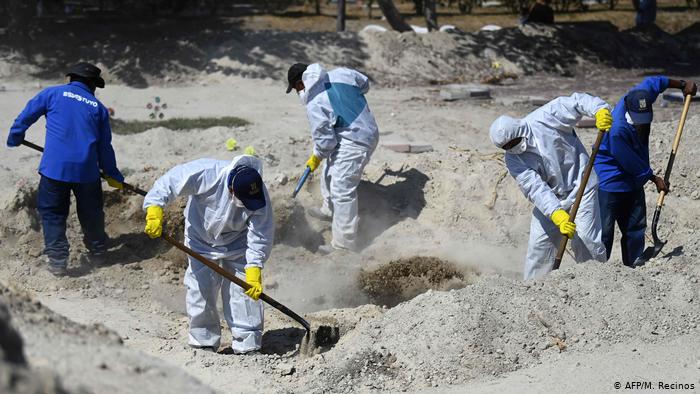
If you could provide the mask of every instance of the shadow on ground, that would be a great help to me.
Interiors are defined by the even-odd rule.
[[[359,240],[361,246],[367,246],[385,231],[406,218],[416,219],[426,204],[424,188],[430,177],[415,168],[396,171],[386,170],[377,182],[362,181],[358,187],[360,217]],[[382,182],[387,177],[396,181],[383,186]]]

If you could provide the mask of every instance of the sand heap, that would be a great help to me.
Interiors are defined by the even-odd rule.
[[[246,77],[284,80],[287,68],[295,62],[319,62],[331,66],[347,66],[363,70],[379,82],[385,84],[406,82],[439,83],[462,81],[479,81],[502,71],[516,76],[542,72],[563,75],[589,75],[592,67],[601,66],[636,68],[665,67],[676,62],[692,62],[697,60],[695,27],[691,27],[673,36],[655,28],[620,31],[612,24],[605,22],[592,22],[546,26],[527,25],[490,32],[467,33],[456,31],[428,34],[385,32],[342,33],[316,32],[245,31],[221,21],[212,21],[202,30],[199,21],[161,21],[128,28],[88,20],[47,26],[35,37],[32,56],[17,55],[10,44],[0,49],[0,75],[18,77],[16,64],[28,63],[30,67],[21,68],[19,73],[59,75],[65,65],[58,59],[77,58],[99,62],[109,83],[121,83],[136,87],[175,82],[191,82],[193,74],[210,75],[238,75]],[[49,37],[72,36],[79,42],[102,37],[95,45],[74,47],[67,53],[53,45]],[[141,40],[145,36],[159,37],[152,40]]]
[[[662,66],[674,61],[689,61],[685,49],[694,41],[683,36],[672,36],[656,28],[642,30],[634,29],[621,32],[612,24],[603,22],[547,25],[526,25],[489,32],[485,31],[474,33],[452,32],[424,34],[387,32],[364,32],[360,35],[367,45],[368,59],[365,63],[365,68],[381,81],[402,82],[416,81],[441,83],[485,80],[492,75],[504,72],[515,77],[541,72],[570,76],[591,72],[592,67],[610,66],[618,68],[637,68]]]
[[[343,337],[334,349],[309,361],[315,365],[312,376],[300,380],[317,392],[332,387],[336,390],[349,392],[357,389],[412,390],[427,387],[462,383],[478,377],[501,374],[562,357],[571,352],[588,352],[620,342],[638,340],[644,343],[652,343],[687,334],[699,335],[700,308],[697,282],[700,274],[697,264],[688,259],[675,259],[671,261],[657,261],[642,269],[633,270],[612,264],[592,264],[570,265],[542,280],[523,282],[492,276],[463,289],[446,292],[430,291],[402,304],[371,320],[360,322],[353,330]]]
[[[62,387],[59,380],[49,372],[40,370],[33,370],[29,368],[24,353],[22,339],[19,334],[12,325],[10,313],[6,305],[9,290],[0,285],[0,392],[11,394],[30,393],[67,393]]]
[[[142,353],[125,347],[119,335],[100,324],[87,326],[76,323],[48,309],[29,295],[0,284],[0,317],[1,347],[5,361],[0,363],[0,391],[24,393],[33,392],[60,393],[65,392],[57,380],[47,371],[30,371],[24,363],[21,344],[8,325],[8,309],[16,319],[14,325],[22,338],[31,338],[31,342],[25,342],[25,350],[28,360],[37,360],[62,377],[63,384],[69,391],[84,392],[154,392],[158,391],[179,392],[212,392],[193,378],[177,369]],[[16,381],[7,379],[8,376],[17,377]],[[61,351],[50,351],[59,347]],[[15,386],[7,386],[10,382]]]

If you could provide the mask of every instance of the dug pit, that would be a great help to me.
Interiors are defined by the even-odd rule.
[[[362,270],[359,275],[359,283],[362,290],[370,299],[372,303],[392,307],[397,305],[431,289],[443,291],[462,288],[471,282],[470,278],[476,275],[475,271],[460,269],[455,265],[435,257],[426,257],[417,256],[408,258],[395,260],[374,270]]]

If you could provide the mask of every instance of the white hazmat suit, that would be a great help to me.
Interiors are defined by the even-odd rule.
[[[357,248],[358,211],[357,190],[364,169],[378,143],[378,127],[364,96],[369,91],[369,79],[364,75],[348,68],[340,68],[327,72],[318,64],[310,64],[301,77],[305,87],[300,96],[306,107],[314,144],[314,153],[318,158],[326,159],[321,178],[321,191],[323,198],[322,213],[333,217],[332,223],[333,247],[353,250]]]
[[[522,142],[505,153],[506,166],[524,194],[534,205],[530,230],[530,237],[524,271],[524,279],[539,277],[551,271],[562,235],[550,217],[555,210],[562,209],[568,212],[573,204],[589,157],[586,149],[578,138],[574,130],[576,123],[585,115],[593,117],[598,110],[609,107],[602,99],[581,93],[575,93],[570,96],[556,98],[522,119],[518,119],[502,116],[494,121],[490,129],[491,140],[499,148],[516,138],[523,137]],[[601,222],[597,194],[597,176],[592,172],[575,219],[576,233],[571,243],[576,262],[581,262],[589,260],[606,261],[605,248],[601,241]]]
[[[269,255],[273,244],[274,228],[273,211],[267,189],[263,187],[266,203],[265,207],[255,211],[248,210],[235,200],[226,183],[229,173],[238,166],[243,165],[255,169],[262,177],[262,162],[256,157],[244,155],[235,158],[230,162],[211,159],[200,159],[174,167],[156,181],[152,189],[148,192],[143,205],[144,209],[153,205],[164,206],[180,196],[188,196],[185,212],[185,245],[218,264],[245,281],[245,266],[256,266],[262,268]],[[190,257],[184,280],[187,289],[186,308],[190,319],[189,344],[196,347],[219,347],[221,334],[217,306],[217,293],[221,291],[224,317],[233,334],[232,350],[240,354],[261,348],[263,324],[263,306],[261,301],[255,301],[246,295],[243,290],[195,259]]]

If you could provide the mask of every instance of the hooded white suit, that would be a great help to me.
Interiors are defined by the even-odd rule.
[[[378,127],[364,96],[369,89],[369,82],[366,76],[356,71],[345,68],[340,68],[327,72],[318,64],[310,64],[302,76],[305,88],[301,96],[306,107],[314,144],[314,155],[326,159],[321,180],[321,191],[324,198],[322,212],[333,217],[332,230],[333,238],[332,245],[337,248],[353,249],[357,248],[358,209],[357,190],[363,170],[370,158],[378,142]]]
[[[569,210],[573,204],[589,156],[586,149],[575,134],[574,127],[583,115],[594,116],[598,110],[609,107],[602,99],[585,94],[575,93],[570,96],[556,98],[522,119],[515,119],[505,116],[500,117],[491,125],[490,134],[492,142],[499,147],[518,137],[523,137],[522,145],[506,152],[505,157],[506,166],[524,194],[534,204],[530,232],[530,238],[524,272],[525,279],[541,276],[551,271],[562,234],[549,218],[556,209]],[[571,244],[577,263],[593,259],[604,263],[606,259],[605,248],[601,241],[601,225],[597,194],[597,176],[592,172],[575,220],[576,232]]]
[[[232,162],[209,159],[200,159],[174,167],[156,181],[144,200],[143,209],[153,205],[164,206],[180,196],[189,196],[185,212],[185,244],[205,257],[219,263],[226,269],[245,281],[245,266],[256,266],[262,268],[269,255],[273,244],[274,228],[273,211],[267,189],[263,188],[267,205],[256,211],[250,211],[236,203],[226,183],[228,175],[236,166],[243,165],[255,169],[262,177],[262,162],[254,157],[245,155],[234,158]],[[184,281],[187,288],[186,305],[190,320],[189,343],[194,346],[211,346],[217,349],[220,343],[220,324],[216,307],[217,293],[221,290],[225,318],[233,334],[233,351],[245,352],[261,348],[263,321],[263,306],[261,301],[255,301],[244,294],[243,290],[198,261],[190,257]]]

